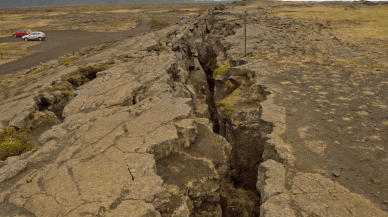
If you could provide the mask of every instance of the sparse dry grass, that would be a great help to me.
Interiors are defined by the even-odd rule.
[[[166,27],[170,25],[171,23],[167,21],[159,19],[153,18],[152,17],[150,24],[151,28],[156,29],[161,29]]]
[[[135,27],[137,19],[148,19],[152,18],[170,23],[174,23],[180,20],[180,17],[184,15],[195,15],[204,11],[214,4],[142,4],[140,5],[128,4],[126,5],[99,5],[77,6],[40,7],[20,8],[17,10],[10,10],[0,9],[0,37],[10,36],[15,30],[23,28],[34,30],[40,30],[44,31],[51,30],[82,30],[96,32],[115,32],[128,30]],[[98,19],[99,17],[112,18],[114,19]],[[171,13],[172,9],[175,12]],[[80,17],[77,15],[83,15]]]
[[[2,53],[2,58],[0,58],[0,64],[4,64],[8,62],[11,62],[36,52],[37,51],[27,50],[27,48],[35,45],[40,43],[42,42],[26,42],[23,41],[19,42],[15,42],[11,43],[3,42],[5,43],[0,43],[0,53]]]
[[[306,2],[288,1],[256,1],[254,2],[245,2],[248,3],[244,6],[237,6],[237,8],[244,8],[242,9],[248,8],[252,8],[268,6],[278,6],[282,5],[299,4],[305,4]]]
[[[223,216],[231,217],[234,216],[244,217],[259,216],[259,212],[257,204],[258,204],[259,198],[253,191],[241,189],[242,188],[235,188],[233,184],[224,182],[221,188],[221,201],[223,209]]]
[[[202,14],[207,11],[207,8],[199,8],[197,11],[198,14]]]
[[[36,69],[31,72],[26,75],[29,76],[30,76],[40,72],[44,70],[44,68],[38,68]]]
[[[362,8],[350,9],[346,7],[311,7],[289,8],[281,8],[277,10],[279,16],[288,16],[296,18],[314,19],[318,21],[329,21],[333,22],[341,27],[339,31],[343,36],[355,38],[365,38],[388,39],[388,26],[385,24],[388,19],[388,7],[384,6],[377,6],[369,8]]]
[[[60,64],[66,66],[67,66],[73,61],[77,60],[79,58],[78,56],[74,56],[72,57],[68,57],[61,60]]]
[[[33,19],[29,19],[30,16],[38,16],[40,15],[36,13],[16,14],[1,14],[0,12],[0,37],[2,37],[11,36],[13,32],[14,32],[19,29],[31,29],[33,32],[33,29],[40,27],[48,25],[56,19],[52,18],[54,19],[38,19],[40,20]]]

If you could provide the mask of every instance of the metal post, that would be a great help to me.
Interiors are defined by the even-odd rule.
[[[246,57],[247,51],[246,53],[246,49],[247,45],[246,47],[247,43],[246,38],[247,38],[246,23],[246,19],[244,19],[245,34],[245,46],[244,57]]]

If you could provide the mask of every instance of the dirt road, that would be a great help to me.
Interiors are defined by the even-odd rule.
[[[148,23],[149,22],[140,20],[137,26],[133,29],[126,31],[113,33],[77,31],[45,31],[46,36],[46,40],[39,44],[28,48],[30,50],[37,50],[38,52],[34,54],[6,64],[0,65],[0,75],[7,74],[26,68],[39,64],[41,62],[45,62],[56,58],[67,53],[74,52],[84,47],[107,43],[120,37],[124,37],[145,32],[150,30]],[[7,38],[0,38],[0,43],[9,42],[19,42],[22,38],[5,37]]]

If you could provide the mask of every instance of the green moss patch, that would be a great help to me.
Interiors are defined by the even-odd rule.
[[[229,96],[218,102],[218,105],[221,106],[225,107],[226,111],[227,111],[232,115],[236,109],[235,106],[238,101],[239,96],[241,92],[241,89],[236,89],[236,90],[229,95]]]
[[[47,123],[54,123],[54,121],[52,117],[48,116],[47,116],[45,120]]]
[[[70,97],[71,95],[72,94],[68,91],[64,91],[62,92],[66,97]]]
[[[30,142],[26,139],[25,134],[21,132],[18,132],[15,128],[11,127],[7,127],[3,132],[0,132],[0,160],[6,160],[8,157],[13,156],[19,155],[29,151],[33,148],[34,144]]]
[[[35,114],[33,110],[29,110],[30,114],[29,116],[32,120],[35,116]]]
[[[224,86],[226,91],[230,92],[229,93],[233,91],[236,87],[235,83],[234,85],[229,79],[225,84],[225,86]]]
[[[231,65],[229,61],[230,60],[226,60],[222,62],[219,66],[213,73],[213,78],[221,77],[221,78],[231,69]]]
[[[165,36],[162,36],[157,39],[155,40],[158,42],[160,42],[164,40]]]

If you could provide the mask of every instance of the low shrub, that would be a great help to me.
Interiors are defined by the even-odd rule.
[[[26,138],[24,133],[20,132],[16,132],[18,131],[14,128],[12,127],[7,127],[3,132],[0,132],[0,160],[6,160],[8,157],[13,156],[19,155],[23,153],[27,152],[31,150],[33,146],[33,143],[29,142]]]
[[[150,24],[151,28],[156,29],[161,29],[166,27],[170,25],[170,23],[166,21],[160,20],[153,18],[152,17]]]

